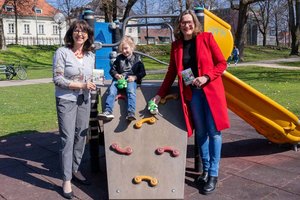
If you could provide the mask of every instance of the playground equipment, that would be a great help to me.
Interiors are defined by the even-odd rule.
[[[222,76],[224,84],[228,106],[228,108],[256,129],[258,133],[264,136],[271,141],[278,144],[289,143],[294,145],[295,150],[297,150],[297,145],[300,141],[300,121],[298,117],[285,108],[252,87],[226,71]],[[232,35],[227,31],[230,31],[230,26],[225,22],[207,10],[204,10],[205,17],[204,18],[205,25],[204,27],[205,31],[211,31],[214,35],[217,42],[221,48],[225,58],[229,56],[232,50],[233,44]]]
[[[144,81],[143,85],[137,89],[136,94],[137,101],[136,108],[137,118],[136,123],[127,121],[124,117],[127,115],[126,102],[122,97],[118,99],[113,112],[115,117],[111,122],[104,123],[105,147],[107,174],[109,199],[184,199],[185,168],[187,145],[187,135],[185,129],[184,121],[180,103],[177,99],[171,98],[166,99],[164,103],[160,105],[160,112],[163,115],[155,115],[155,117],[150,113],[147,107],[148,102],[155,94],[159,87],[160,83],[155,83]],[[105,101],[107,95],[106,91],[107,87],[101,87],[101,93],[104,94],[102,98],[102,106]],[[173,87],[171,92],[178,93],[177,87]],[[174,115],[170,110],[175,110],[179,114],[174,117]]]
[[[288,143],[292,144],[296,148],[300,141],[300,121],[298,117],[277,103],[239,79],[226,71],[223,75],[223,80],[229,109],[239,116],[256,129],[258,133],[264,136],[271,141],[279,144]],[[199,9],[200,13],[198,16],[204,16],[204,31],[209,31],[213,33],[217,43],[218,43],[225,58],[227,58],[231,53],[233,46],[233,38],[231,32],[231,26],[209,11],[205,9]],[[159,18],[176,17],[173,15],[148,15],[144,16],[132,16],[125,20],[123,26],[124,30],[128,21],[133,18],[143,18],[147,17],[152,18]],[[101,45],[105,47],[105,44]]]
[[[175,95],[168,95],[164,102],[161,101],[159,109],[162,115],[158,115],[152,116],[148,109],[150,98],[154,96],[160,84],[158,83],[149,82],[137,90],[137,110],[139,114],[139,118],[137,123],[133,125],[125,119],[126,113],[124,101],[120,98],[118,99],[119,105],[114,110],[115,119],[108,123],[104,124],[105,138],[105,147],[109,195],[109,199],[154,199],[183,199],[185,170],[185,159],[187,139],[184,122],[179,101],[176,101]],[[255,128],[259,134],[263,135],[271,141],[279,144],[284,143],[294,144],[295,149],[300,141],[300,121],[296,116],[272,100],[232,75],[228,72],[224,72],[223,77],[228,106],[231,110]],[[201,8],[199,13],[203,16],[204,26],[204,30],[212,32],[225,57],[229,56],[233,47],[233,39],[230,31],[231,26],[207,10]],[[96,65],[107,73],[110,67],[111,61],[109,58],[114,58],[115,54],[112,47],[118,45],[118,42],[112,43],[111,39],[107,38],[111,33],[110,29],[116,27],[108,24],[101,24],[95,23],[95,44],[98,49],[96,53]],[[145,16],[132,16],[126,19],[123,24],[124,31],[129,20],[135,18],[163,18],[178,17],[174,15],[147,15]],[[101,93],[105,94],[106,85],[101,88]],[[102,105],[104,105],[105,95],[102,98]],[[178,112],[175,118],[172,111]],[[154,112],[156,108],[152,104],[152,109]],[[105,78],[110,77],[106,73]]]

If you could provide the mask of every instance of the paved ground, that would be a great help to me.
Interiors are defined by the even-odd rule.
[[[216,192],[207,196],[201,195],[194,181],[198,173],[194,171],[193,138],[189,138],[188,148],[185,185],[185,200],[208,199],[233,200],[250,199],[285,199],[296,200],[300,199],[300,152],[293,151],[289,145],[279,145],[271,143],[257,133],[254,129],[230,112],[232,127],[223,132],[223,144],[221,164],[218,188]],[[58,157],[58,136],[56,132],[49,132],[47,133],[35,133],[24,135],[8,137],[0,139],[0,177],[1,183],[0,196],[0,200],[24,200],[45,199],[50,200],[62,199],[60,185]],[[80,186],[75,183],[73,187],[76,197],[75,199],[86,200],[91,199],[104,200],[108,199],[106,175],[105,170],[105,158],[101,152],[101,157],[99,160],[101,170],[97,173],[92,173],[89,157],[89,146],[88,144],[83,163],[83,171],[92,182],[92,186]]]

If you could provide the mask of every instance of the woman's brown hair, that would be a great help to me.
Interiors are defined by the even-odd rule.
[[[94,44],[93,46],[94,40],[94,34],[93,30],[85,20],[77,20],[73,22],[67,31],[65,36],[64,38],[65,46],[69,48],[73,48],[74,46],[73,34],[74,30],[78,27],[88,34],[88,38],[84,44],[83,49],[84,52],[90,51],[94,50]]]
[[[193,10],[185,10],[185,11],[181,13],[177,19],[175,28],[174,33],[175,38],[178,39],[182,39],[183,37],[183,35],[180,29],[182,19],[184,15],[190,14],[192,16],[194,24],[195,24],[195,28],[193,34],[194,38],[199,32],[200,34],[203,30],[202,26],[199,21],[196,15]]]

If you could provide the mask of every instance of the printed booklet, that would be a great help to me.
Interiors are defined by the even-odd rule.
[[[182,74],[183,79],[186,86],[191,84],[192,82],[195,78],[191,69],[192,68],[187,68],[189,69],[184,70],[181,72]]]
[[[104,70],[102,69],[93,69],[93,82],[98,86],[103,86],[104,84]]]

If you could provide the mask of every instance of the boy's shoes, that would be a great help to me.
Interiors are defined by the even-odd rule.
[[[100,118],[107,120],[111,120],[115,117],[114,116],[111,112],[107,111],[104,112],[98,115]]]
[[[131,112],[129,113],[128,114],[126,118],[127,120],[131,121],[136,120],[135,114]]]

